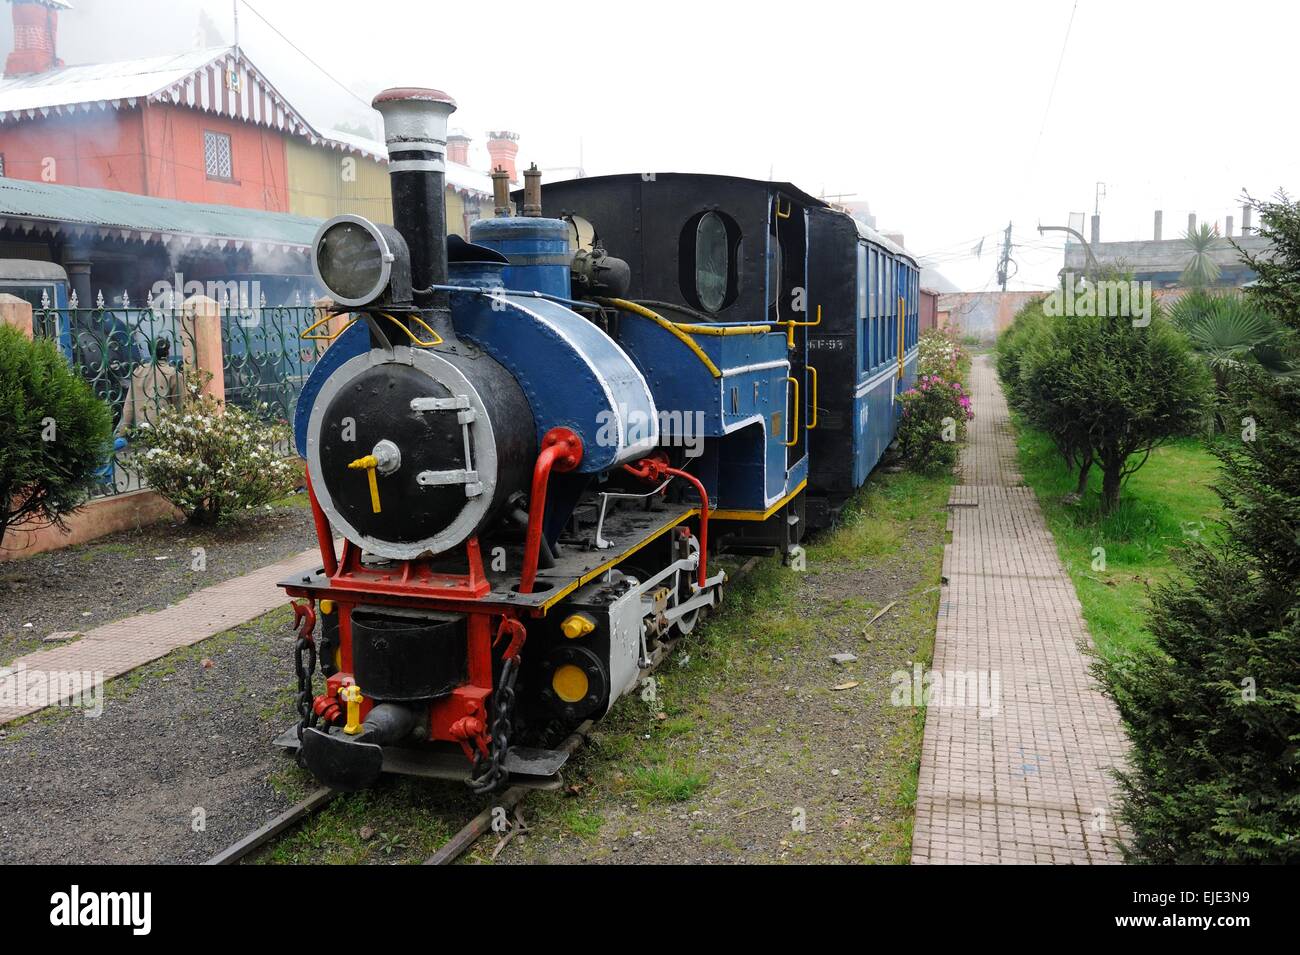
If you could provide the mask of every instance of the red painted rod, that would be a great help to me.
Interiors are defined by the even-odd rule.
[[[543,439],[543,446],[535,464],[529,503],[529,517],[525,543],[523,568],[520,577],[519,592],[523,594],[532,593],[538,568],[549,477],[552,471],[567,472],[577,467],[582,458],[583,450],[581,441],[576,434],[567,428],[558,427],[550,430]]]
[[[667,475],[684,478],[694,486],[700,499],[700,559],[698,569],[698,584],[701,589],[705,587],[707,579],[707,548],[710,507],[708,495],[701,481],[693,475],[683,470],[669,466],[662,458],[648,457],[642,459],[634,464],[624,465],[624,469],[638,478],[649,481],[660,481]]]
[[[332,578],[337,573],[338,567],[337,559],[334,549],[332,531],[324,513],[320,506],[313,489],[310,473],[306,473],[306,486],[324,569],[325,575]]]

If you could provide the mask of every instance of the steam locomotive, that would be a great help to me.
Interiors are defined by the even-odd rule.
[[[297,613],[298,724],[280,738],[323,783],[343,791],[369,787],[385,772],[464,780],[481,793],[505,784],[555,786],[567,754],[555,742],[635,688],[647,663],[721,601],[727,575],[713,558],[720,552],[775,548],[792,555],[808,530],[828,524],[874,466],[895,433],[894,399],[915,374],[919,287],[917,264],[901,248],[790,184],[701,175],[633,174],[542,185],[535,169],[512,197],[504,172],[494,174],[497,217],[472,224],[469,241],[445,234],[443,164],[451,97],[430,89],[391,89],[377,96],[390,156],[394,227],[343,214],[323,224],[314,241],[314,270],[335,303],[328,346],[301,393],[294,423],[321,552],[321,566],[282,582]]]

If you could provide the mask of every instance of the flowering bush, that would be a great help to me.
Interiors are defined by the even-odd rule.
[[[938,376],[949,381],[959,381],[962,376],[961,370],[968,357],[967,352],[958,340],[955,333],[948,329],[933,329],[923,334],[918,341],[918,375]]]
[[[199,394],[193,386],[182,410],[162,409],[152,424],[142,424],[136,433],[135,461],[145,482],[185,512],[192,522],[213,525],[233,511],[258,506],[289,493],[295,486],[299,471],[280,449],[288,443],[288,429],[283,423],[268,423],[239,408]]]
[[[969,397],[960,383],[934,374],[921,374],[916,385],[898,396],[902,407],[898,436],[900,451],[904,465],[919,471],[932,471],[951,466],[956,462],[959,441],[965,437],[966,423],[974,417]]]

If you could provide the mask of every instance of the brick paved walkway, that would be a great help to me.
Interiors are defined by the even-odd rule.
[[[1117,863],[1116,786],[1108,771],[1123,760],[1126,744],[1117,713],[1096,688],[1081,648],[1091,645],[1074,588],[1060,561],[1032,489],[1022,486],[1006,404],[989,357],[979,356],[972,369],[972,398],[976,416],[959,464],[960,483],[951,490],[949,525],[953,538],[945,549],[943,572],[948,582],[939,610],[933,668],[943,677],[959,671],[974,672],[1000,689],[991,707],[933,705],[927,711],[913,838],[913,863]]]
[[[0,670],[25,668],[29,681],[35,674],[94,673],[101,671],[105,680],[116,677],[185,646],[189,646],[248,621],[288,602],[288,597],[275,584],[289,574],[320,563],[319,549],[313,548],[281,561],[203,589],[160,611],[143,614],[88,630],[79,641],[25,654]],[[0,706],[0,725],[44,708],[40,705]]]

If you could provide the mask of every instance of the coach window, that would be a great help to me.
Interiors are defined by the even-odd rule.
[[[898,267],[896,259],[890,258],[887,274],[887,280],[889,284],[889,293],[888,304],[890,319],[888,332],[889,336],[889,357],[892,361],[897,359],[898,286]]]
[[[911,344],[915,345],[919,337],[919,273],[915,271],[911,271],[911,296],[912,300],[911,313]]]
[[[879,341],[880,345],[879,358],[882,363],[888,360],[889,287],[888,282],[889,262],[887,257],[882,253],[880,257],[880,302]]]
[[[869,335],[869,323],[867,303],[868,280],[867,251],[865,244],[859,243],[857,247],[857,307],[856,312],[859,325],[859,347],[861,351],[859,361],[861,370],[865,371],[870,368]]]
[[[880,362],[879,330],[880,318],[880,296],[879,292],[880,272],[880,261],[878,251],[873,248],[870,252],[870,301],[869,305],[871,316],[871,357],[873,370]]]
[[[862,349],[871,353],[871,359],[867,361],[868,368],[875,368],[876,364],[876,271],[879,267],[876,263],[876,252],[874,248],[867,248],[867,339]]]

